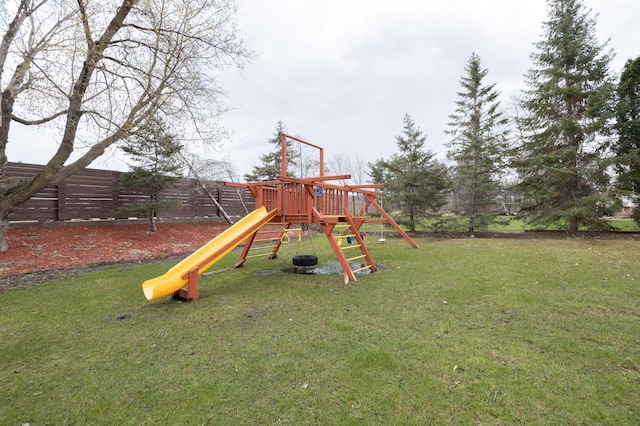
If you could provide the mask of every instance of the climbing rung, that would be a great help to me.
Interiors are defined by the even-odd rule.
[[[262,242],[277,241],[281,239],[279,238],[277,238],[273,237],[275,238],[258,239],[254,239],[253,242],[256,243]]]
[[[367,265],[365,266],[360,268],[352,271],[354,273],[356,273],[366,269],[370,269],[371,267],[371,265]]]
[[[335,224],[334,229],[347,228],[351,226],[348,224],[345,224],[341,225],[336,225]]]
[[[346,240],[349,238],[353,239],[353,242],[357,242],[356,237],[354,234],[347,234],[343,235],[334,235],[334,239],[335,238],[339,240]]]
[[[350,258],[347,259],[347,261],[350,261],[348,262],[355,260],[367,257],[363,254],[364,255],[357,256]]]
[[[283,228],[269,229],[264,229],[264,228],[255,232],[256,235],[269,234],[279,233],[282,232]]]
[[[261,257],[266,256],[268,256],[272,253],[268,252],[270,253],[262,253],[251,255],[246,256],[246,259],[253,258]]]
[[[362,246],[359,244],[353,244],[345,246],[339,248],[344,251],[345,250],[359,248]]]
[[[251,247],[249,251],[254,251],[261,250],[272,249],[276,247],[276,245],[270,245],[272,246],[267,246]]]

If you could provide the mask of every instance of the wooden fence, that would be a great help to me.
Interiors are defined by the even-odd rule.
[[[94,169],[85,169],[58,185],[45,188],[15,210],[9,217],[10,223],[25,222],[119,219],[128,219],[117,211],[121,208],[149,200],[146,195],[123,188],[119,183],[122,172]],[[196,179],[183,178],[176,184],[162,193],[160,198],[169,202],[167,207],[158,212],[158,217],[162,219],[181,219],[186,221],[198,218],[213,218],[224,216]],[[247,190],[223,186],[223,182],[206,181],[207,189],[230,217],[242,217],[254,209],[255,201]],[[22,163],[8,163],[7,176],[35,176],[44,166]]]

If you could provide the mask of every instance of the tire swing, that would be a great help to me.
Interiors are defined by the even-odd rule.
[[[297,255],[293,257],[293,262],[294,266],[305,267],[313,266],[317,265],[318,261],[318,257],[315,255]]]
[[[301,220],[298,226],[300,226],[297,250],[296,254],[293,258],[293,265],[298,268],[305,270],[309,267],[314,266],[318,264],[318,258],[315,254],[315,248],[309,232],[308,224],[303,224]],[[300,246],[302,242],[303,253],[304,251],[304,247],[303,234],[305,231],[313,249],[314,254],[298,254],[300,251]],[[299,194],[298,206],[302,206],[303,204],[302,200],[304,187],[302,186],[298,188]],[[325,191],[321,188],[314,188],[314,195],[317,197],[322,196]],[[300,143],[300,158],[303,158],[302,145]],[[303,176],[302,163],[300,161],[300,175]]]
[[[309,267],[314,266],[318,264],[318,256],[314,254],[297,254],[293,258],[293,265],[297,267]],[[302,223],[298,240],[298,253],[300,250],[300,245],[302,244],[304,252],[303,234],[305,230],[305,228],[302,228]],[[309,238],[313,249],[313,244],[310,235],[308,231],[308,225],[306,228],[308,238]],[[314,253],[315,253],[315,247],[314,249]]]

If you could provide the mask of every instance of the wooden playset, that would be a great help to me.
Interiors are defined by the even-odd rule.
[[[326,236],[342,269],[344,282],[355,281],[357,272],[367,270],[374,272],[378,269],[366,246],[361,228],[364,223],[389,224],[412,246],[418,248],[417,244],[397,224],[376,200],[384,186],[379,184],[359,185],[340,185],[329,182],[349,179],[350,175],[324,176],[324,149],[305,141],[286,134],[281,134],[282,151],[281,174],[277,180],[246,183],[224,183],[229,186],[245,188],[251,192],[256,201],[255,210],[162,276],[145,282],[142,287],[149,301],[170,293],[192,301],[199,297],[197,287],[199,275],[240,244],[245,243],[236,267],[241,267],[250,257],[267,256],[272,259],[276,258],[281,245],[290,239],[290,233],[295,232],[300,239],[310,225],[318,225]],[[300,178],[287,176],[287,150],[289,141],[306,145],[318,151],[319,176]],[[297,256],[299,266],[312,266],[318,259],[314,256]],[[378,213],[380,218],[369,218],[366,213]],[[356,207],[355,199],[360,200],[360,206]]]

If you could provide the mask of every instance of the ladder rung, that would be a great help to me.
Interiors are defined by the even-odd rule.
[[[360,268],[352,271],[354,273],[356,273],[366,269],[370,269],[371,267],[371,265],[367,265],[365,266]]]
[[[270,229],[262,228],[255,232],[256,235],[267,234],[271,234],[282,231],[282,228],[278,228]]]
[[[347,259],[347,261],[350,261],[348,262],[355,260],[364,258],[367,257],[363,254],[364,255],[357,256],[350,258]]]
[[[251,251],[264,250],[268,249],[272,249],[276,247],[276,245],[272,245],[270,246],[266,246],[252,247],[248,250]]]
[[[270,252],[268,253],[262,253],[251,255],[246,256],[245,259],[260,257],[267,256],[271,254]]]
[[[279,238],[278,238],[272,237],[274,238],[258,239],[254,239],[253,242],[256,243],[262,242],[277,241],[281,239]]]
[[[353,244],[342,247],[342,245],[340,248],[342,251],[352,249],[359,248],[362,246],[359,244]]]

